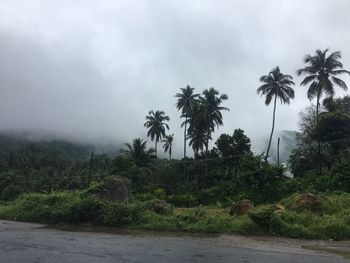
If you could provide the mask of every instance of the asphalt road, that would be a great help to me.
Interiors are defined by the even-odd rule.
[[[274,240],[273,242],[237,236],[203,237],[177,236],[160,236],[152,234],[131,234],[133,235],[84,232],[63,231],[55,229],[50,229],[38,224],[23,223],[4,221],[0,221],[0,263],[40,263],[44,262],[51,263],[89,263],[122,262],[214,262],[260,262],[264,263],[283,262],[316,262],[320,263],[341,262],[350,262],[339,256],[301,249],[297,242],[291,244]]]

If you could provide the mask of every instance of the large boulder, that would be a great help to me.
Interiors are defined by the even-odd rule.
[[[121,176],[110,176],[106,178],[105,178],[102,183],[93,183],[86,191],[87,194],[93,194],[112,201],[122,201],[127,199],[130,197],[131,189],[131,180],[125,177]]]
[[[320,212],[321,210],[322,205],[322,201],[320,197],[315,195],[311,193],[301,193],[297,195],[296,195],[293,201],[291,208],[299,211],[306,210],[314,212]]]
[[[242,215],[246,214],[255,208],[253,202],[247,199],[246,199],[234,204],[233,204],[230,210],[230,215]]]
[[[130,197],[131,187],[131,180],[125,177],[121,176],[110,176],[104,180],[105,196],[109,199],[115,201],[120,201],[128,199]]]

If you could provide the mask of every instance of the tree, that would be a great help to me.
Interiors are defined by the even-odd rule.
[[[186,152],[187,142],[186,144],[187,136],[187,128],[188,120],[191,115],[193,105],[199,96],[199,94],[194,94],[193,91],[195,90],[188,85],[187,84],[186,88],[181,88],[181,93],[176,93],[175,97],[178,98],[177,101],[176,106],[178,110],[181,110],[181,117],[185,117],[185,121],[181,124],[181,127],[184,127],[184,158],[186,158]]]
[[[307,107],[304,110],[299,113],[299,120],[298,125],[305,139],[311,140],[315,140],[317,137],[317,127],[316,106],[312,105]]]
[[[319,122],[319,133],[320,141],[324,143],[328,143],[332,151],[330,154],[334,156],[342,152],[349,150],[350,142],[350,97],[346,96],[338,99],[328,98],[323,101],[324,111],[320,113]]]
[[[207,131],[207,135],[205,147],[206,147],[206,152],[208,152],[208,148],[209,140],[211,137],[211,132],[214,132],[215,128],[223,125],[223,119],[221,111],[229,111],[229,109],[225,107],[220,106],[224,101],[228,99],[228,97],[225,93],[220,95],[218,91],[213,88],[203,90],[203,97],[200,97],[201,102],[204,107],[204,111],[201,112],[201,117],[206,120],[207,128],[206,126]]]
[[[151,137],[151,141],[155,141],[155,154],[157,158],[157,144],[161,139],[161,138],[165,136],[165,130],[169,128],[168,124],[164,122],[171,120],[170,119],[169,117],[165,115],[164,111],[158,111],[158,109],[155,113],[152,109],[146,117],[146,121],[144,124],[145,127],[148,128],[147,136]]]
[[[244,130],[240,129],[235,129],[232,137],[234,146],[235,146],[235,155],[239,155],[240,156],[246,153],[250,152],[251,148],[251,141],[249,137],[244,134]]]
[[[188,130],[187,139],[189,139],[189,144],[192,148],[194,152],[194,155],[197,156],[200,150],[203,153],[204,148],[206,144],[206,142],[211,138],[208,138],[207,127],[208,120],[207,119],[207,115],[206,113],[205,115],[206,107],[202,102],[202,100],[196,100],[192,107],[191,113],[188,119],[189,126]]]
[[[307,75],[301,83],[300,86],[305,86],[309,85],[307,96],[310,101],[315,97],[317,101],[316,106],[317,135],[318,146],[319,166],[319,172],[321,175],[322,169],[320,136],[318,127],[319,125],[319,120],[320,100],[324,93],[328,97],[333,97],[335,93],[334,89],[334,85],[339,87],[346,91],[347,90],[347,86],[345,82],[336,76],[346,73],[350,75],[349,71],[343,69],[343,64],[338,60],[341,59],[341,53],[338,51],[334,52],[327,56],[328,49],[323,50],[325,51],[317,50],[315,56],[306,55],[303,62],[307,65],[303,68],[296,71],[298,75]]]
[[[134,138],[132,144],[128,143],[124,143],[127,148],[128,149],[122,149],[121,151],[126,154],[129,158],[133,160],[136,165],[142,167],[147,165],[153,157],[153,153],[156,151],[153,148],[147,149],[147,141],[143,141],[143,140],[139,138]]]
[[[247,137],[242,129],[235,129],[233,135],[231,136],[227,134],[221,134],[215,143],[216,147],[214,150],[218,153],[219,157],[224,158],[223,163],[230,167],[237,166],[241,157],[245,154],[250,152],[251,145],[249,137]]]
[[[113,164],[116,171],[120,170],[120,174],[130,178],[132,181],[133,186],[135,190],[139,191],[143,190],[146,184],[152,182],[152,176],[154,169],[152,165],[151,161],[154,157],[153,153],[156,151],[153,148],[147,149],[147,141],[143,141],[140,137],[133,140],[132,144],[125,143],[127,149],[120,150],[132,161],[124,158],[116,158]],[[122,161],[123,165],[120,164]],[[126,162],[127,164],[123,163]]]
[[[277,66],[267,75],[261,76],[260,81],[264,84],[257,89],[257,93],[261,95],[261,96],[265,95],[265,105],[269,105],[273,99],[274,100],[273,119],[271,132],[267,149],[265,159],[266,162],[268,158],[275,125],[275,119],[276,105],[277,99],[280,99],[281,103],[288,104],[290,103],[290,99],[294,99],[294,89],[290,86],[294,85],[291,75],[285,75],[281,73],[279,67]]]
[[[171,160],[172,151],[172,147],[174,136],[174,134],[170,134],[172,135],[166,135],[162,141],[164,143],[163,147],[165,152],[169,152],[169,159]]]

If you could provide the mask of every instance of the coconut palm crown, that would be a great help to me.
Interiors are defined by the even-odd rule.
[[[164,143],[163,147],[165,152],[169,152],[169,158],[171,161],[172,151],[172,146],[174,138],[174,134],[170,134],[172,135],[165,135],[163,140],[161,141]]]
[[[164,111],[159,111],[158,109],[155,113],[152,109],[146,117],[146,121],[144,124],[145,127],[148,128],[147,136],[150,137],[152,141],[155,141],[155,152],[157,158],[157,144],[165,134],[166,129],[169,129],[169,125],[165,122],[170,120],[170,119],[165,113]]]

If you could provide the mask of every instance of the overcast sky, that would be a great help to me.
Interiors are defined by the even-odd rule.
[[[273,106],[265,107],[263,99],[256,94],[260,77],[279,64],[282,72],[295,76],[296,69],[303,66],[302,60],[305,54],[314,52],[318,48],[342,51],[344,67],[350,70],[350,1],[293,0],[219,1],[215,0],[133,1],[94,1],[0,0],[0,130],[39,130],[63,136],[89,140],[110,139],[117,143],[129,141],[135,137],[145,137],[144,118],[149,110],[164,110],[170,117],[171,133],[175,133],[175,153],[182,152],[183,133],[180,127],[179,115],[174,106],[176,101],[174,94],[187,85],[195,87],[198,93],[213,86],[230,98],[225,104],[231,111],[224,114],[224,125],[215,134],[232,133],[235,128],[243,128],[252,139],[255,145],[270,133]],[[299,85],[301,78],[296,78],[296,99],[288,106],[278,105],[276,130],[297,130],[297,113],[310,103],[306,97],[306,88]],[[349,77],[343,77],[349,85]]]

